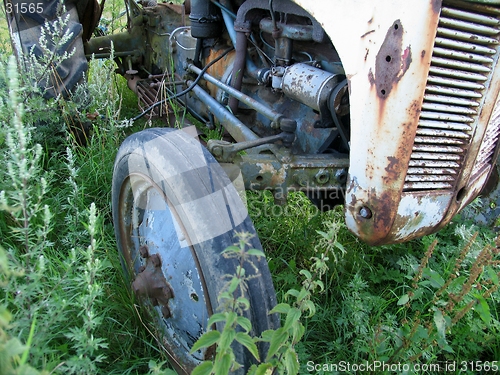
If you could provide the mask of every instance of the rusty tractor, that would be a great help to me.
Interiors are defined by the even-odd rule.
[[[256,233],[240,196],[242,190],[271,190],[278,204],[285,202],[289,191],[302,191],[323,211],[343,204],[347,227],[365,243],[376,245],[407,241],[439,230],[479,194],[491,197],[485,219],[498,217],[498,171],[496,165],[500,133],[500,0],[361,0],[354,3],[349,0],[187,0],[180,5],[168,2],[124,0],[128,27],[121,33],[93,36],[105,2],[65,0],[64,5],[72,37],[64,46],[54,46],[54,54],[74,47],[75,52],[42,87],[47,96],[64,95],[82,78],[89,58],[114,58],[118,73],[124,76],[140,100],[141,116],[163,116],[170,127],[146,129],[127,138],[119,150],[115,163],[112,191],[113,218],[118,245],[134,291],[155,311],[166,349],[178,371],[189,374],[196,365],[213,354],[212,349],[189,353],[193,344],[207,328],[207,318],[217,310],[225,274],[233,274],[239,262],[219,256],[222,250],[234,243],[236,232]],[[14,48],[19,53],[36,50],[42,24],[56,19],[60,1],[28,1],[6,0],[5,4]],[[253,275],[244,293],[252,308],[245,312],[257,334],[280,324],[269,312],[277,301],[265,259],[253,259],[258,271],[248,265],[246,272]],[[223,129],[224,139],[199,142],[196,129],[172,112],[172,107],[184,107],[200,124]],[[248,367],[251,361],[245,350],[235,348],[236,359]],[[250,246],[262,247],[255,235]]]

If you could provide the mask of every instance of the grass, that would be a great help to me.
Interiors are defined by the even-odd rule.
[[[91,62],[89,89],[93,101],[86,111],[100,114],[95,121],[93,134],[86,147],[78,147],[66,131],[56,143],[43,141],[46,137],[37,137],[36,114],[46,112],[46,103],[31,101],[24,102],[24,126],[15,132],[12,113],[19,108],[7,91],[12,77],[0,69],[0,139],[1,163],[0,190],[6,195],[1,199],[0,230],[0,284],[0,353],[8,353],[11,367],[2,373],[20,373],[27,366],[49,373],[141,374],[162,372],[166,358],[154,336],[155,329],[134,299],[122,274],[114,237],[111,217],[110,194],[113,163],[117,149],[127,135],[148,125],[140,121],[132,128],[122,129],[116,126],[121,120],[137,114],[137,101],[122,78],[114,75],[111,62]],[[326,289],[311,296],[317,314],[303,321],[305,328],[304,338],[296,347],[300,365],[299,373],[311,373],[308,364],[337,364],[344,360],[353,363],[380,361],[408,363],[446,363],[454,361],[494,361],[500,359],[500,317],[498,279],[500,257],[494,244],[495,236],[488,228],[479,227],[458,217],[439,233],[403,244],[369,248],[345,229],[341,207],[322,214],[300,193],[291,194],[287,206],[275,206],[270,192],[250,192],[248,196],[249,210],[264,247],[280,302],[286,302],[288,290],[301,288],[303,269],[310,269],[319,253],[327,250],[329,271],[321,278]],[[14,136],[14,145],[19,145],[23,136],[27,136],[26,149],[21,155],[18,147],[9,147],[8,138]],[[0,45],[9,45],[4,26],[0,21]],[[31,173],[22,174],[23,160],[33,161]],[[8,52],[0,56],[2,67],[6,67]],[[463,285],[471,289],[461,297]],[[38,149],[35,141],[42,141],[43,147]],[[16,350],[4,351],[14,343]]]

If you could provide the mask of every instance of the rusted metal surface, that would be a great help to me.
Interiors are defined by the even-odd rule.
[[[203,102],[218,119],[231,136],[238,142],[250,141],[257,140],[259,137],[237,118],[233,114],[226,110],[226,108],[216,100],[200,87],[196,85],[193,88],[193,92],[199,100]],[[186,84],[191,85],[192,81],[188,81]]]
[[[455,69],[455,77],[450,77],[448,85],[460,86],[460,96],[469,99],[469,103],[453,104],[452,110],[448,108],[448,112],[460,113],[459,108],[468,108],[470,112],[460,115],[467,120],[466,126],[470,127],[458,130],[467,135],[458,159],[457,175],[453,182],[454,186],[455,198],[450,203],[449,209],[439,227],[441,227],[450,221],[455,213],[463,208],[480,193],[492,170],[492,166],[497,154],[500,126],[498,115],[493,113],[500,89],[500,78],[498,72],[498,60],[500,25],[500,8],[496,8],[477,5],[466,6],[458,9],[454,3],[444,4],[442,15],[445,20],[443,27],[441,21],[437,35],[446,34],[443,38],[436,42],[439,46],[438,57],[448,62],[456,59],[467,60],[463,56],[446,53],[456,47],[449,42],[457,39],[456,32],[453,37],[450,32],[442,32],[452,25],[458,30],[460,38],[466,41],[468,50],[474,49],[473,57],[466,69],[459,64]],[[464,73],[472,75],[466,77]],[[458,125],[459,121],[453,122]],[[434,74],[444,74],[440,72]]]
[[[303,6],[299,1],[293,1],[302,6],[302,9],[291,2],[286,0],[273,0],[273,9],[276,13],[291,14],[311,19],[312,27],[312,39],[316,42],[323,42],[325,35],[324,29],[323,29],[319,18],[311,18],[309,13],[307,12],[308,8],[307,6]],[[242,4],[238,10],[235,26],[239,27],[246,23],[255,20],[254,16],[260,12],[264,11],[269,12],[269,0],[247,0]],[[319,6],[323,8],[326,4],[320,2]]]
[[[416,131],[437,23],[439,10],[434,1],[406,1],[403,9],[397,1],[379,1],[375,6],[354,11],[345,1],[330,2],[326,9],[318,4],[301,1],[297,1],[319,20],[332,40],[341,58],[348,81],[350,94],[351,134],[350,144],[351,148],[349,175],[347,183],[345,210],[346,222],[350,230],[370,244],[387,243],[396,220],[407,168]],[[341,28],[357,31],[348,36],[336,37],[341,34]]]
[[[336,75],[321,69],[315,67],[308,64],[298,63],[290,66],[285,69],[282,80],[281,88],[288,97],[304,104],[318,111],[322,110],[326,105],[333,88],[339,83],[341,74]]]
[[[279,140],[281,131],[288,132],[287,142],[277,144],[287,146],[292,160],[310,154],[320,154],[324,161],[302,170],[276,155],[264,157],[257,149],[242,165],[251,188],[283,190],[301,188],[319,189],[321,184],[336,190],[338,185],[331,174],[322,172],[322,167],[339,171],[322,152],[333,152],[343,161],[349,156],[349,169],[345,194],[345,215],[348,228],[367,243],[376,244],[403,241],[434,231],[445,224],[479,192],[487,179],[496,156],[500,125],[489,121],[500,87],[500,76],[497,72],[500,7],[478,1],[424,0],[382,0],[368,6],[353,7],[349,0],[312,1],[302,0],[274,0],[273,6],[277,19],[269,18],[268,0],[248,0],[240,3],[234,24],[227,9],[222,9],[228,31],[214,47],[205,45],[204,64],[213,60],[231,40],[238,50],[210,68],[208,79],[183,98],[190,110],[213,122],[214,115],[239,145],[220,144],[211,149],[223,161],[233,161],[238,150]],[[178,14],[160,6],[146,11],[147,17],[133,19],[144,27],[152,48],[142,52],[148,69],[168,70],[165,47],[172,53],[176,73],[190,84],[189,71],[200,74],[198,68],[188,68],[187,61],[198,59],[200,50],[188,27],[179,27]],[[156,102],[161,93],[140,84],[134,86],[146,104]],[[297,128],[292,131],[280,130],[279,120],[284,118],[297,119]],[[250,31],[260,30],[260,39],[247,44]],[[138,59],[134,56],[123,62],[136,65]],[[225,88],[232,77],[234,93]],[[240,100],[238,107],[231,98]],[[225,1],[224,6],[237,4]],[[232,112],[226,109],[229,100]]]
[[[374,72],[370,68],[369,77],[370,83],[376,86],[376,92],[379,97],[383,99],[390,95],[392,89],[399,81],[408,69],[412,61],[411,49],[411,45],[406,46],[403,52],[403,39],[404,31],[403,26],[400,20],[396,20],[391,26],[387,32],[386,36],[377,54],[376,59]]]
[[[498,8],[469,3],[455,9],[453,2],[443,4],[439,1],[406,1],[403,9],[393,0],[380,1],[372,9],[356,10],[356,16],[342,0],[328,3],[328,7],[302,0],[296,0],[322,24],[339,53],[349,82],[351,125],[351,151],[345,210],[347,226],[367,243],[376,244],[404,241],[435,231],[451,220],[455,213],[479,193],[487,178],[498,140],[498,125],[487,126],[498,94],[499,74],[494,74],[498,53]],[[358,32],[337,39],[343,26]],[[438,30],[436,46],[432,46]],[[485,145],[481,146],[485,134]]]
[[[141,257],[145,259],[145,265],[141,267],[132,285],[132,289],[138,297],[146,297],[150,299],[151,303],[155,306],[160,305],[163,318],[170,318],[172,314],[168,305],[169,300],[175,296],[170,285],[166,280],[161,269],[161,258],[158,253],[150,255],[147,245],[142,245],[139,250]]]
[[[289,191],[302,191],[308,193],[314,193],[317,197],[321,194],[341,200],[344,200],[346,173],[349,163],[347,158],[339,158],[332,155],[294,155],[281,154],[277,148],[270,146],[267,150],[273,153],[263,153],[250,152],[235,159],[234,163],[240,167],[244,180],[246,189],[251,191],[260,190],[271,190],[281,199],[285,199]]]

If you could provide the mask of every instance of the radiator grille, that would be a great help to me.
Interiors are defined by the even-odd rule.
[[[473,168],[472,175],[471,174],[472,179],[480,175],[488,168],[494,163],[493,157],[499,140],[500,134],[500,103],[497,102],[488,127],[481,145],[479,153]]]
[[[405,181],[404,191],[432,190],[441,189],[449,190],[453,189],[463,163],[465,154],[471,138],[487,85],[491,77],[500,28],[500,9],[482,5],[454,2],[444,2],[439,21],[425,94],[410,162]],[[489,128],[481,150],[483,164],[490,162],[500,133],[500,121],[496,121],[497,125]]]

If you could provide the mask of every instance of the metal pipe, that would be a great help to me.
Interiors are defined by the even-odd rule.
[[[221,0],[221,4],[225,7],[221,9],[224,22],[233,46],[236,46],[236,32],[234,28],[234,21],[231,15],[230,3],[226,0]]]
[[[247,38],[244,32],[238,31],[237,36],[235,48],[236,53],[233,68],[231,86],[236,90],[240,91],[242,86],[243,76],[245,69],[246,58],[247,42]],[[229,106],[233,114],[236,114],[238,109],[238,99],[233,96],[229,99]]]
[[[270,108],[258,101],[226,84],[215,78],[207,73],[203,73],[203,78],[205,79],[230,95],[236,98],[243,103],[254,109],[261,114],[275,123],[277,127],[280,119],[283,115]],[[187,66],[187,70],[199,75],[203,71],[197,67],[192,63]]]
[[[220,2],[222,5],[221,9],[224,22],[230,38],[233,45],[237,49],[237,33],[234,27],[234,21],[233,17],[234,13],[231,10],[231,3],[227,0],[221,0]],[[249,56],[246,56],[246,65],[247,71],[252,78],[258,79],[258,69],[254,62],[253,62]]]
[[[279,23],[279,36],[290,39],[300,41],[313,41],[313,34],[314,30],[313,26],[307,25],[289,24]],[[274,25],[272,21],[268,19],[262,19],[259,24],[260,29],[265,32],[271,34],[275,32]]]
[[[209,111],[213,113],[232,137],[238,142],[250,141],[259,139],[259,137],[237,118],[222,105],[199,86],[195,85],[192,90],[199,100],[203,102],[207,106]],[[190,86],[193,82],[188,80],[187,85]]]

